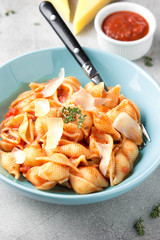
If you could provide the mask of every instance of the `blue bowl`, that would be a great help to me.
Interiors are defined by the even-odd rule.
[[[98,50],[85,48],[85,50],[108,87],[121,83],[121,93],[135,102],[140,109],[142,117],[142,122],[145,126],[151,138],[151,143],[148,142],[146,147],[140,152],[140,158],[136,161],[132,173],[121,183],[114,187],[110,187],[100,192],[84,195],[78,195],[72,190],[56,186],[53,190],[47,191],[41,191],[34,188],[32,184],[28,182],[22,177],[17,181],[0,166],[0,179],[1,179],[23,193],[35,199],[52,203],[73,205],[74,204],[87,204],[102,201],[116,197],[130,190],[135,187],[147,178],[156,168],[160,162],[160,149],[159,145],[160,123],[160,88],[150,75],[149,75],[137,65],[123,58],[113,54]],[[64,48],[53,48],[30,53],[17,58],[7,63],[0,68],[0,121],[2,121],[9,105],[21,92],[29,89],[28,85],[31,81],[38,82],[57,76],[61,67],[65,67],[66,76],[74,76],[78,78],[82,85],[84,85],[90,81],[68,51]]]

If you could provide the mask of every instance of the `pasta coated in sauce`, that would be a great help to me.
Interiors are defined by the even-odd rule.
[[[137,144],[142,144],[142,132],[134,142],[113,127],[113,123],[120,113],[125,112],[135,121],[140,124],[140,113],[138,107],[130,100],[124,97],[120,92],[120,84],[114,87],[110,87],[108,93],[104,89],[104,84],[95,85],[91,82],[86,84],[83,89],[94,103],[87,106],[87,101],[83,102],[79,101],[77,106],[77,100],[74,94],[80,93],[82,87],[79,81],[74,77],[66,77],[54,92],[52,88],[52,94],[48,97],[47,83],[30,83],[30,90],[19,95],[15,101],[10,105],[9,110],[1,124],[0,142],[2,167],[17,179],[23,174],[38,190],[48,190],[54,188],[57,184],[65,187],[72,188],[77,194],[86,194],[102,190],[110,185],[114,186],[122,182],[133,168],[134,161],[137,157],[139,152]],[[75,120],[67,123],[62,123],[63,117],[62,110],[63,106],[73,108],[78,108],[83,116],[84,116],[80,126],[78,125],[79,115],[75,115]],[[25,159],[23,163],[19,164],[14,153],[15,148],[25,155]],[[47,100],[47,109],[41,109],[41,107]],[[52,126],[52,119],[56,122],[57,126]],[[37,112],[38,116],[34,112],[38,108]],[[48,133],[52,130],[52,134]]]

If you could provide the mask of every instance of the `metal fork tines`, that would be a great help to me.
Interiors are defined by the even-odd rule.
[[[151,141],[151,139],[147,131],[142,123],[140,125],[143,133],[146,138],[150,143]]]
[[[141,122],[140,126],[142,130],[142,132],[146,139],[150,142],[151,142],[151,139],[147,131],[142,123]],[[143,141],[141,145],[140,144],[139,148],[141,151],[146,145],[147,144]]]

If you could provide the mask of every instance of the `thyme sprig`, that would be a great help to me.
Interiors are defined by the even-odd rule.
[[[13,10],[6,10],[5,15],[8,16],[11,14],[15,14],[16,12]]]
[[[63,107],[62,110],[62,116],[64,123],[75,122],[76,120],[76,115],[78,115],[78,119],[77,124],[78,122],[78,128],[81,128],[85,119],[85,117],[88,115],[83,115],[81,114],[81,110],[79,108],[75,107],[71,108],[72,107],[65,108],[67,107]]]
[[[144,231],[145,227],[141,224],[145,221],[140,217],[138,221],[134,224],[134,227],[137,231],[140,236],[143,236],[145,233],[145,229]]]
[[[80,115],[78,118],[78,128],[81,128],[85,119],[85,117],[88,115]]]
[[[151,57],[147,56],[144,57],[144,62],[146,66],[153,66],[152,60],[153,60]]]
[[[160,217],[160,205],[156,204],[154,205],[156,206],[154,206],[150,215],[153,219],[154,218]]]

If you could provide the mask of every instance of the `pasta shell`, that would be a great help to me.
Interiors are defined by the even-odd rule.
[[[23,108],[23,111],[26,112],[35,112],[35,104],[40,101],[44,101],[44,98],[36,98],[35,100],[31,102]],[[54,101],[49,99],[46,100],[48,101],[50,106],[54,106]]]
[[[46,190],[49,190],[53,188],[56,184],[58,182],[53,181],[51,182],[46,182],[41,185],[35,187],[39,190],[44,190],[42,191]]]
[[[76,158],[70,158],[70,160],[77,168],[79,165],[88,166],[88,161],[86,159],[85,155],[81,155],[80,157]]]
[[[6,124],[7,127],[16,128],[18,128],[21,124],[22,123],[24,118],[24,114],[20,114],[18,115],[17,115],[11,118]]]
[[[95,186],[100,187],[108,187],[109,184],[108,183],[106,180],[98,170],[97,168],[89,166],[90,167],[80,167],[79,169],[80,173],[84,176],[84,178],[95,185]]]
[[[123,95],[122,93],[119,97],[119,102],[121,102],[125,99],[128,100],[128,101],[134,108],[136,112],[137,116],[137,119],[139,123],[141,119],[141,116],[140,111],[138,107],[132,100],[128,99],[127,98],[123,96]]]
[[[30,141],[33,142],[34,140],[35,135],[34,137],[35,130],[35,125],[33,121],[31,120],[33,119],[29,119],[29,129],[30,137]]]
[[[89,141],[89,148],[98,155],[99,155],[99,151],[98,146],[96,139],[92,136],[90,136]]]
[[[125,139],[122,143],[122,151],[127,158],[130,164],[131,170],[133,167],[134,162],[138,156],[139,152],[137,145],[135,143],[128,139]]]
[[[55,92],[52,96],[51,99],[60,106],[63,106],[65,104],[70,104],[71,96],[74,92],[73,88],[70,85],[66,84],[63,82],[60,86]]]
[[[10,109],[12,107],[13,108],[14,107],[22,101],[26,99],[31,97],[32,95],[33,97],[33,91],[31,90],[27,91],[26,91],[22,93],[14,100],[10,106]]]
[[[60,108],[60,104],[56,102],[52,99],[48,99],[50,106],[50,108],[57,108],[56,110],[56,114],[58,111],[58,107],[59,109]],[[60,116],[54,115],[55,118],[57,116],[58,117]]]
[[[101,160],[99,166],[100,172],[106,177],[109,167],[109,164],[111,160],[112,156],[113,142],[111,142],[107,144],[99,144],[99,147],[101,156]]]
[[[120,133],[113,128],[112,123],[110,119],[106,114],[102,113],[99,114],[93,113],[93,120],[95,128],[98,129],[98,130],[108,134],[112,134],[115,139],[120,139],[121,136]]]
[[[78,170],[75,166],[65,155],[59,153],[55,153],[49,157],[41,157],[35,158],[38,160],[42,160],[44,162],[51,162],[59,164],[70,167],[77,172]]]
[[[31,137],[29,129],[29,125],[27,113],[26,114],[25,112],[24,117],[22,124],[20,126],[18,131],[19,135],[22,139],[24,141],[28,144],[32,143],[31,142]]]
[[[104,144],[108,144],[106,143],[112,142],[113,144],[113,140],[111,136],[102,132],[98,131],[95,127],[92,127],[92,133],[89,138],[89,148],[99,156],[100,155],[99,148],[99,143]]]
[[[74,123],[64,123],[63,128],[64,129],[63,132],[63,136],[68,138],[69,140],[77,142],[82,140],[84,136],[82,131],[79,127],[78,129],[78,125]]]
[[[40,167],[39,168],[39,173],[38,175],[42,178],[49,181],[59,181],[65,179],[69,177],[69,167],[68,167],[58,164],[52,162],[48,162],[44,164]]]
[[[33,101],[31,102],[25,106],[24,105],[23,111],[26,112],[34,112],[35,110],[35,101]]]
[[[97,187],[93,184],[87,180],[78,176],[77,176],[70,174],[69,179],[72,187],[75,192],[79,194],[86,194],[98,191],[101,191],[102,189],[102,188]]]
[[[86,159],[89,159],[93,157],[96,157],[97,155],[93,153],[93,152],[82,145],[78,143],[71,143],[66,145],[60,146],[57,147],[57,148],[60,152],[69,157],[71,157],[76,158],[82,156],[80,155],[85,155]]]
[[[125,112],[136,121],[138,121],[137,116],[137,114],[134,107],[130,102],[129,100],[128,103],[129,104],[127,104]]]
[[[30,168],[27,173],[26,178],[27,180],[31,182],[34,186],[40,186],[46,182],[47,181],[43,179],[39,176],[38,175],[39,171],[39,167],[37,166]]]
[[[57,98],[60,103],[68,103],[70,100],[71,96],[74,92],[73,87],[70,86],[72,85],[63,82],[61,86],[57,89]]]
[[[106,113],[106,115],[107,115],[113,124],[114,121],[121,112],[125,112],[126,110],[127,104],[128,106],[128,102],[125,98],[120,104]]]
[[[98,112],[107,113],[110,109],[105,106],[101,105],[97,106],[96,107],[96,112]]]
[[[81,85],[79,81],[77,81],[79,80],[72,76],[68,76],[70,77],[66,77],[63,82],[63,83],[69,85],[67,84],[71,85],[69,86],[73,88],[74,92],[78,91],[80,89]]]
[[[4,119],[0,124],[1,132],[3,131],[3,128],[5,128],[6,124],[12,117],[12,116],[9,117]]]
[[[36,92],[41,92],[44,88],[46,84],[47,83],[39,83],[31,82],[29,85],[30,88]]]
[[[53,154],[50,158],[51,158],[51,162],[52,161],[55,163],[68,166],[69,167],[70,167],[77,172],[78,170],[65,155],[58,153]]]
[[[36,94],[35,96],[33,92],[31,92],[27,91],[30,93],[27,93],[27,92],[22,95],[23,96],[18,96],[18,97],[11,105],[11,107],[17,107],[15,108],[19,109],[20,112],[23,112],[23,109],[32,102],[36,99]],[[20,98],[21,100],[18,99]]]
[[[90,81],[90,82],[87,83],[84,87],[85,90],[89,92],[90,92],[90,90],[96,85],[94,83]]]
[[[59,153],[60,152],[58,148],[52,149],[47,149],[45,148],[46,144],[46,141],[43,145],[42,143],[42,148],[46,154],[47,156],[51,156],[56,153]]]
[[[77,142],[82,140],[83,138],[83,133],[82,132],[80,133],[76,132],[78,133],[74,132],[76,133],[68,133],[68,132],[64,130],[63,133],[63,138],[65,138],[71,141]]]
[[[102,98],[102,96],[104,89],[104,83],[102,82],[98,84],[97,85],[89,83],[91,84],[90,85],[88,84],[89,85],[84,88],[94,97],[101,98]]]
[[[113,186],[117,185],[118,184],[123,181],[126,176],[127,176],[130,171],[130,164],[126,156],[120,151],[116,154],[115,159],[115,176],[113,182]]]
[[[38,117],[35,122],[35,128],[36,140],[38,141],[46,134],[48,130],[47,121],[47,116],[42,116],[44,117]]]
[[[114,186],[113,182],[115,175],[116,166],[115,155],[119,149],[118,148],[114,148],[116,149],[113,149],[109,164],[108,165],[107,173],[106,174],[106,178],[110,180],[111,187],[112,186]]]
[[[24,165],[35,166],[39,166],[43,164],[43,161],[41,159],[37,160],[37,157],[44,157],[45,155],[45,154],[41,148],[39,144],[33,144],[35,145],[31,145],[25,148],[24,151],[26,157],[25,158]]]
[[[93,121],[91,113],[89,113],[86,111],[82,110],[82,114],[87,116],[85,118],[82,126],[81,129],[83,132],[86,139],[89,135],[91,128],[93,125]]]
[[[117,85],[116,86],[111,88],[107,93],[106,91],[103,95],[103,98],[107,98],[107,99],[104,105],[108,108],[112,109],[113,108],[117,106],[118,105],[118,101],[120,92],[120,86],[119,84]]]
[[[14,130],[10,129],[9,132],[8,132],[11,137],[10,142],[12,138],[13,140],[13,142],[17,142],[17,144],[19,144],[21,140],[17,130]]]
[[[31,182],[37,189],[42,190],[49,190],[53,188],[56,184],[57,182],[54,181],[50,182],[41,178],[42,177],[38,176],[39,171],[39,167],[35,166],[36,167],[33,167],[28,171],[26,176],[27,180]]]
[[[8,152],[12,151],[12,149],[16,146],[18,145],[15,143],[11,143],[1,140],[0,141],[0,149],[1,149],[6,152]]]
[[[9,129],[9,131],[5,132],[3,132],[0,134],[2,141],[5,141],[14,145],[16,145],[20,144],[20,142],[21,140],[17,131],[12,131],[14,130]]]
[[[2,167],[6,170],[11,174],[14,175],[15,179],[18,179],[20,177],[20,173],[19,168],[20,170],[20,164],[18,164],[16,163],[12,153],[8,153],[1,151],[1,163]]]
[[[141,120],[141,116],[140,111],[138,107],[132,100],[128,99],[129,103],[133,106],[136,112],[137,116],[137,119],[139,123]]]

